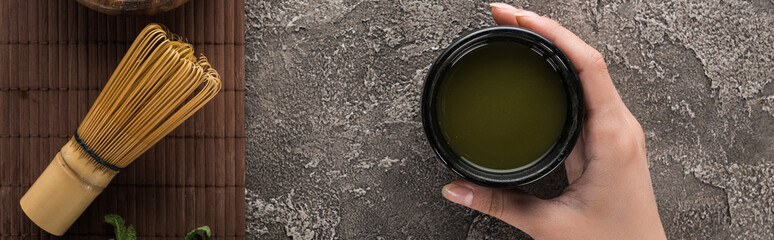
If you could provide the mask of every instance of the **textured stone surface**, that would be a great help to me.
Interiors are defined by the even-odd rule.
[[[458,1],[351,1],[345,0],[247,1],[246,15],[247,139],[248,233],[255,239],[363,239],[519,239],[527,236],[502,222],[442,200],[439,188],[456,178],[434,156],[423,136],[419,114],[420,87],[428,67],[441,50],[458,37],[479,28],[493,25],[486,2]],[[518,1],[510,3],[556,19],[605,54],[613,78],[625,102],[642,123],[647,139],[650,168],[662,220],[669,238],[725,239],[730,237],[768,239],[774,238],[774,115],[774,2],[765,0],[731,1],[675,1],[664,3],[633,3],[613,1]]]

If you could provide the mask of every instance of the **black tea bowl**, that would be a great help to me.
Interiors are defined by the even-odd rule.
[[[584,116],[584,103],[582,87],[577,74],[572,64],[565,54],[553,43],[541,35],[526,29],[507,26],[499,26],[478,30],[459,39],[453,43],[439,56],[430,69],[424,83],[421,102],[421,113],[424,131],[431,146],[441,161],[454,172],[466,180],[482,186],[501,188],[512,188],[522,186],[535,181],[545,176],[564,162],[572,150],[579,136]],[[491,171],[477,167],[464,160],[449,146],[439,125],[437,113],[437,96],[445,75],[454,63],[462,57],[478,47],[493,41],[507,41],[527,47],[548,63],[558,75],[565,92],[566,102],[566,118],[562,129],[557,141],[547,152],[527,166],[509,171]]]

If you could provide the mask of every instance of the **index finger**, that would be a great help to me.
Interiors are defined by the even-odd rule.
[[[622,101],[611,79],[604,61],[602,54],[555,21],[526,10],[518,9],[502,3],[491,4],[493,17],[499,25],[513,25],[528,29],[541,35],[558,46],[568,57],[576,69],[582,83],[586,107],[590,117],[599,112],[603,112],[623,106]]]

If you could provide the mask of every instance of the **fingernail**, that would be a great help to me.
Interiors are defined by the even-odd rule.
[[[443,187],[442,193],[444,197],[453,202],[466,206],[471,206],[473,198],[473,193],[472,189],[459,185],[455,184],[449,184]]]
[[[520,17],[538,17],[539,15],[531,11],[526,10],[522,9],[517,9],[517,10],[514,15],[515,15],[517,19]]]
[[[510,5],[504,3],[498,2],[494,3],[490,3],[490,6],[493,8],[503,8],[501,9],[510,8],[512,9],[515,8]]]
[[[517,22],[519,26],[523,26],[524,23],[522,22],[524,17],[539,17],[539,15],[533,12],[521,9],[519,9],[514,13],[516,21]]]

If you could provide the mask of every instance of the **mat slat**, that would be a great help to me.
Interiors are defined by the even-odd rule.
[[[107,239],[113,233],[102,218],[109,213],[119,214],[136,227],[142,239],[181,239],[191,228],[209,224],[216,239],[245,239],[244,168],[244,1],[217,1],[193,0],[177,9],[154,16],[110,16],[95,12],[72,1],[10,0],[0,2],[0,182],[0,239]],[[150,22],[160,22],[193,44],[197,53],[206,55],[222,77],[224,90],[207,105],[116,177],[111,184],[80,217],[64,237],[53,237],[33,224],[21,211],[18,201],[78,126],[140,30]]]

